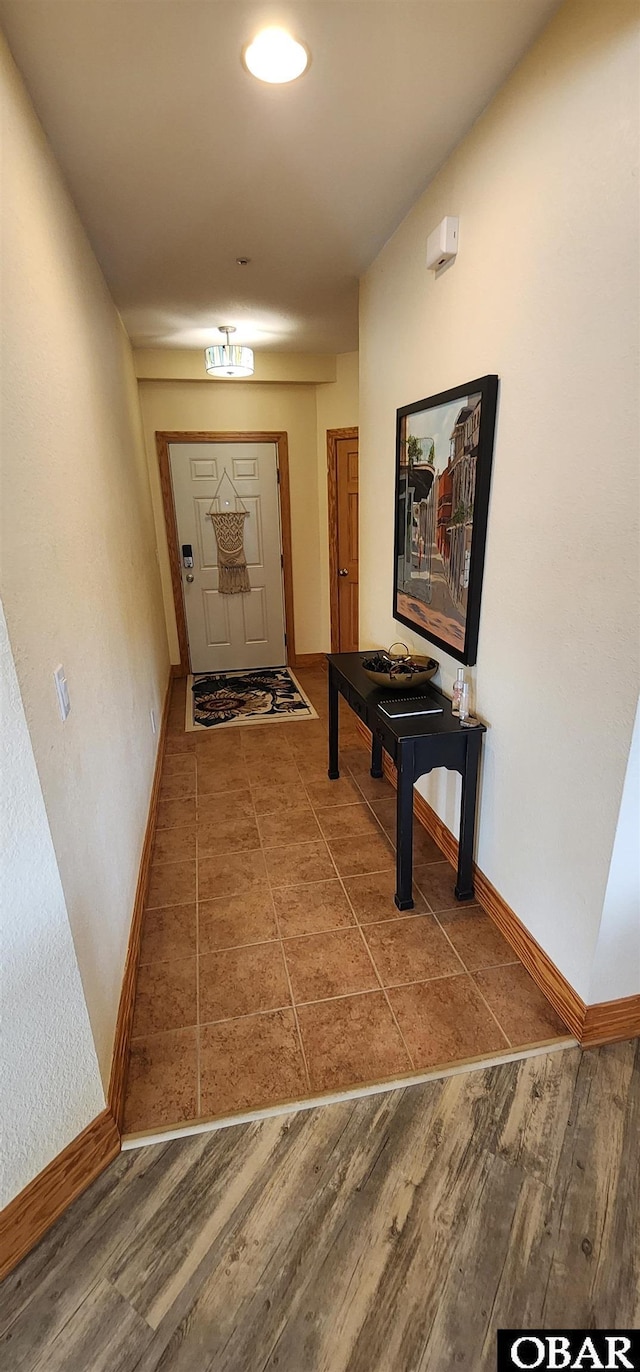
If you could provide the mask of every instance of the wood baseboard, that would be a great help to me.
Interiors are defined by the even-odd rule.
[[[474,862],[474,883],[477,901],[489,915],[569,1030],[584,1047],[598,1046],[640,1036],[640,995],[587,1006],[479,867]],[[457,866],[458,841],[429,804],[418,792],[414,791],[414,812],[417,819],[434,840],[451,866]],[[396,769],[386,752],[383,756],[384,774],[393,786],[397,786]],[[371,745],[371,733],[362,722],[357,721],[358,730],[367,745]]]
[[[592,1047],[640,1036],[640,994],[587,1006],[581,1039],[583,1046]]]
[[[295,662],[291,664],[292,668],[298,667],[307,668],[326,668],[326,655],[323,653],[318,653],[302,654],[298,653],[295,658]]]
[[[110,1110],[106,1108],[8,1204],[0,1215],[0,1281],[4,1278],[33,1247],[72,1201],[76,1199],[120,1152],[120,1134]]]
[[[584,1021],[585,1005],[574,989],[530,932],[481,870],[474,863],[474,882],[476,897],[525,966],[540,989],[573,1035],[580,1040]]]
[[[174,674],[172,667],[168,680],[158,741],[155,768],[132,916],[115,1031],[111,1071],[107,1096],[109,1109],[120,1131],[122,1126],[127,1071],[144,908],[149,877],[163,757],[166,737],[171,691]]]

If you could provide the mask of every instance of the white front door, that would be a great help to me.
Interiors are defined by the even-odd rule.
[[[170,464],[179,543],[179,555],[192,669],[194,673],[279,666],[286,664],[284,605],[277,458],[275,443],[191,442],[169,444]],[[244,507],[250,512],[244,523],[244,547],[251,588],[247,593],[220,594],[218,587],[217,543],[209,511]],[[185,567],[185,547],[192,550],[193,568]],[[235,501],[234,486],[240,499]]]

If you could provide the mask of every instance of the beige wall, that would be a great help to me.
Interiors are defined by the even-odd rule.
[[[160,717],[168,667],[147,468],[129,343],[49,149],[6,48],[1,47],[0,60],[3,105],[2,498],[1,586],[12,650],[103,1081],[109,1073],[113,1036],[157,743],[151,731],[149,710]],[[59,718],[52,673],[61,662],[66,670],[72,711],[64,725]],[[47,977],[56,974],[39,961],[34,948],[32,1002],[46,1001]],[[73,1022],[79,1010],[68,1002],[68,1052],[76,1052]],[[60,900],[52,886],[51,903]]]
[[[321,649],[329,652],[331,647],[328,549],[327,459],[326,436],[329,429],[358,427],[359,387],[359,358],[358,351],[336,355],[336,381],[331,384],[317,386],[318,501],[322,556],[320,565],[322,618],[321,625]]]
[[[102,1111],[105,1100],[66,907],[1,604],[0,607],[0,830],[2,915],[2,953],[0,976],[3,1026],[0,1062],[0,1133],[3,1163],[0,1173],[0,1209],[4,1206]]]
[[[357,423],[357,353],[337,357],[337,380],[327,384],[305,384],[171,380],[140,380],[139,389],[154,508],[165,609],[172,662],[180,661],[155,441],[156,431],[287,431],[288,437],[290,475],[296,651],[301,654],[328,650],[330,643],[328,595],[328,538],[326,518],[326,443],[322,428]],[[279,366],[283,376],[290,374],[282,359]],[[334,368],[326,366],[329,376]]]
[[[388,643],[400,630],[391,617],[395,408],[486,373],[499,372],[501,385],[475,693],[478,708],[490,726],[485,745],[477,850],[480,866],[578,991],[587,1000],[638,692],[638,103],[638,10],[634,3],[569,0],[377,258],[361,284],[360,425],[368,479],[361,483],[361,629],[363,646]],[[460,215],[460,257],[438,280],[425,269],[425,239],[446,213]],[[453,775],[435,776],[423,789],[450,827],[456,824],[458,789]],[[456,662],[438,649],[443,685],[451,688]],[[618,995],[615,977],[598,981],[599,998]]]

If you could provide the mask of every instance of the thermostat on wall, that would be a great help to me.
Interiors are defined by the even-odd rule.
[[[458,246],[458,232],[459,218],[452,216],[446,216],[427,239],[427,268],[436,271],[457,256]]]

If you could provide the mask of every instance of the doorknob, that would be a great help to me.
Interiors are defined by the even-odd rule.
[[[340,577],[344,577],[348,576],[348,568],[341,568],[338,570],[338,574]]]
[[[185,576],[186,582],[190,584],[194,582],[194,577],[193,573],[189,572]]]

